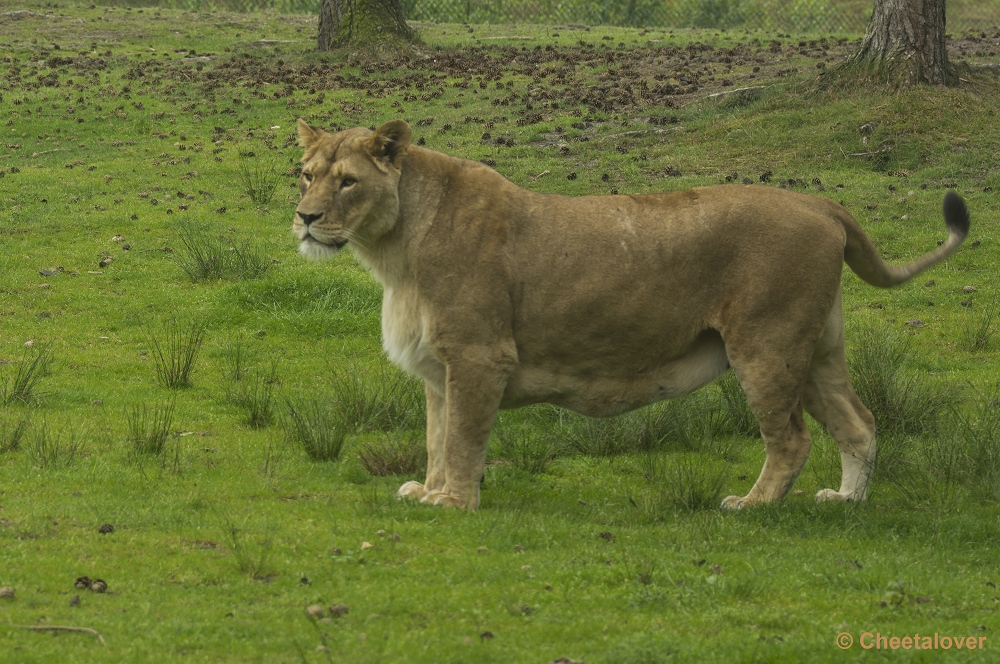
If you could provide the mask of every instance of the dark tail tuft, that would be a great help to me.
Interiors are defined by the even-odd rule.
[[[963,238],[968,234],[970,227],[970,217],[965,203],[961,196],[953,191],[949,191],[944,198],[943,208],[946,224],[950,232],[957,234]]]

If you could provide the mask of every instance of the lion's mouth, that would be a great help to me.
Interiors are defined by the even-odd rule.
[[[305,235],[302,239],[302,241],[332,247],[338,250],[342,249],[349,241],[346,239],[340,239],[325,241],[318,238],[310,232],[307,227]]]

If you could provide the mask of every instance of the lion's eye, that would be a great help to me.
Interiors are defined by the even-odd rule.
[[[313,179],[313,174],[310,172],[303,172],[302,175],[305,180],[307,183],[311,183]]]
[[[343,189],[350,187],[356,184],[358,180],[348,177],[344,177],[341,182],[340,188]]]

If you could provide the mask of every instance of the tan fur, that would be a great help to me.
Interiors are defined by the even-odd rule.
[[[803,407],[826,426],[840,447],[843,465],[842,487],[819,491],[818,500],[863,500],[875,457],[874,421],[851,387],[845,362],[840,284],[844,260],[864,279],[881,287],[900,283],[954,251],[966,233],[953,229],[945,245],[906,266],[887,266],[851,214],[830,200],[763,186],[721,186],[645,196],[568,197],[536,194],[517,187],[486,166],[410,145],[410,127],[401,121],[387,123],[374,132],[360,128],[329,134],[299,121],[304,168],[294,229],[305,255],[318,258],[334,255],[346,242],[384,288],[382,319],[384,346],[391,360],[426,382],[428,466],[426,481],[403,484],[398,495],[440,505],[477,508],[488,438],[498,410],[547,401],[590,416],[608,416],[695,391],[733,367],[760,425],[768,456],[759,478],[747,496],[725,498],[727,508],[777,500],[788,493],[811,449]]]

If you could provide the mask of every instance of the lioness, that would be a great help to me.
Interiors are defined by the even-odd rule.
[[[883,288],[900,284],[951,254],[968,234],[969,218],[963,199],[951,192],[944,197],[944,214],[950,237],[935,250],[903,266],[887,265],[852,215],[830,200],[763,186],[724,185],[656,195],[571,197],[537,194],[517,187],[487,166],[412,145],[410,125],[397,119],[373,131],[359,127],[331,134],[299,121],[298,133],[305,152],[293,228],[304,256],[327,259],[348,244],[384,288],[382,316],[383,345],[391,360],[426,383],[428,464],[425,482],[405,482],[397,495],[437,505],[477,508],[488,438],[498,410],[546,401],[597,418],[697,391],[733,367],[757,419],[766,447],[766,462],[748,495],[726,497],[721,506],[730,509],[782,499],[798,477],[812,446],[802,408],[824,425],[838,444],[842,460],[841,488],[819,490],[817,500],[856,501],[865,498],[875,456],[875,420],[851,387],[845,359],[840,283],[844,261],[864,281]]]

